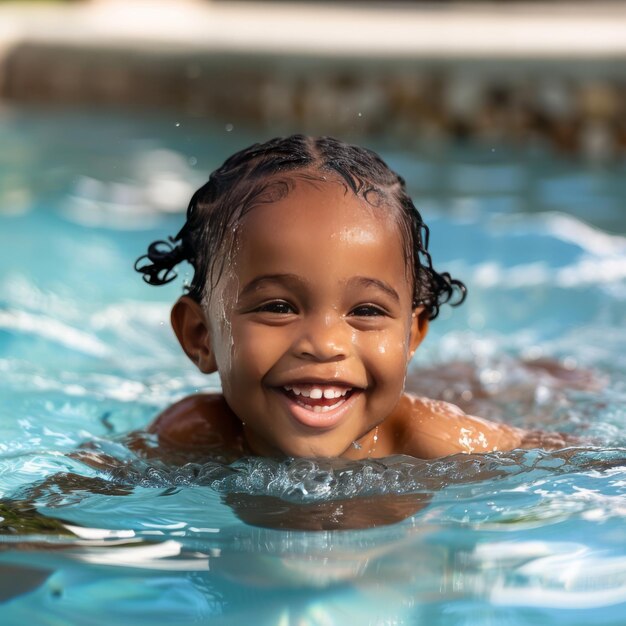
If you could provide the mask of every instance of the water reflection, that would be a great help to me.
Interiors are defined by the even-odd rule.
[[[283,530],[349,530],[373,528],[397,523],[410,517],[427,506],[430,496],[426,494],[388,494],[328,501],[320,501],[307,504],[289,502],[277,497],[235,493],[224,495],[224,502],[233,509],[239,519],[250,525]]]

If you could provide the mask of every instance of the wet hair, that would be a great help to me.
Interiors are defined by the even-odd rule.
[[[210,296],[227,264],[236,239],[237,230],[247,212],[264,203],[275,202],[287,195],[298,178],[321,181],[333,176],[345,184],[346,190],[362,198],[374,207],[384,207],[392,213],[400,228],[405,255],[413,284],[413,307],[423,306],[430,320],[437,317],[441,305],[448,302],[454,306],[461,304],[466,297],[466,286],[460,281],[452,278],[448,272],[435,272],[428,249],[429,230],[408,194],[404,179],[391,170],[381,158],[371,150],[351,145],[330,137],[311,138],[300,134],[284,138],[276,138],[261,144],[255,144],[233,155],[211,174],[208,181],[194,193],[188,206],[186,222],[176,236],[150,244],[147,253],[135,261],[135,269],[143,274],[143,280],[152,285],[163,285],[176,279],[175,267],[186,259],[194,269],[192,281],[186,288],[189,296],[199,302]]]

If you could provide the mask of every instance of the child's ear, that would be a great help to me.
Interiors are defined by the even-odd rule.
[[[413,310],[412,315],[409,342],[409,359],[411,358],[427,334],[429,326],[429,322],[428,315],[423,307],[419,307]]]
[[[173,306],[171,314],[171,324],[181,346],[187,355],[203,373],[212,373],[217,371],[217,365],[212,347],[210,329],[202,308],[199,303],[187,296],[182,296]]]

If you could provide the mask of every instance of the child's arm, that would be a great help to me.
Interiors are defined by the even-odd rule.
[[[400,403],[396,414],[402,427],[399,434],[403,441],[401,452],[420,458],[435,458],[460,453],[480,453],[512,450],[516,448],[526,448],[541,447],[547,449],[558,449],[572,442],[557,433],[544,433],[540,431],[529,431],[468,415],[455,405],[446,402],[427,399],[405,394]]]

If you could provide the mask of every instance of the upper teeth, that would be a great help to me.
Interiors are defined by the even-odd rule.
[[[316,399],[320,399],[323,397],[327,399],[332,399],[344,396],[350,391],[350,388],[325,388],[313,386],[302,387],[287,385],[283,386],[286,391],[292,391],[296,395],[301,395],[308,398]]]

